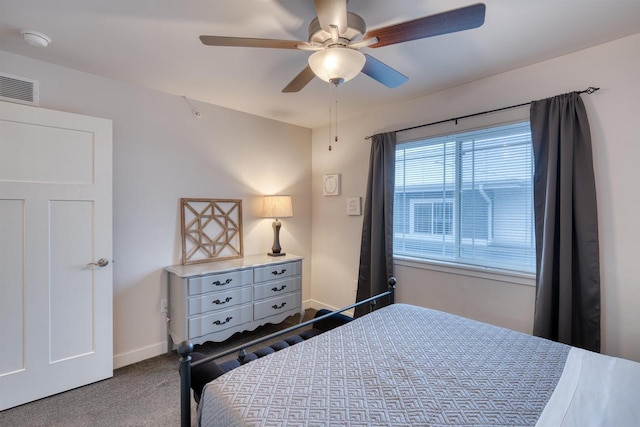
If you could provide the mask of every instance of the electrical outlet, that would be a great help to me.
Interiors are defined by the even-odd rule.
[[[167,299],[161,299],[160,304],[160,312],[162,313],[166,313],[168,309],[168,303]]]

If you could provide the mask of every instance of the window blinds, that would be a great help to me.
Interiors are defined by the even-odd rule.
[[[430,138],[398,144],[396,150],[396,167],[394,213],[394,255],[416,258],[440,260],[471,265],[531,273],[535,271],[535,251],[532,184],[533,164],[529,121]]]

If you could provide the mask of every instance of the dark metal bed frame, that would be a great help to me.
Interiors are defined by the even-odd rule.
[[[238,352],[238,357],[241,361],[246,355],[246,348],[264,342],[306,326],[364,304],[371,303],[370,311],[374,310],[378,299],[389,296],[389,304],[395,303],[395,289],[397,281],[395,277],[388,278],[388,290],[382,293],[348,306],[342,308],[282,330],[254,340],[236,347],[217,353],[192,363],[191,354],[194,349],[193,344],[188,341],[184,341],[177,346],[177,352],[181,356],[179,360],[181,413],[181,427],[191,427],[191,368],[198,366],[233,353]]]

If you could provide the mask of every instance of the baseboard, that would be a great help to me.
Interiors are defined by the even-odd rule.
[[[327,306],[327,305],[315,300],[309,299],[311,300],[308,300],[304,301],[303,306],[305,309],[310,308],[315,310],[326,309],[336,310],[334,308]]]
[[[167,342],[165,341],[125,353],[115,355],[113,361],[114,369],[116,369],[151,358],[163,354],[167,352]]]

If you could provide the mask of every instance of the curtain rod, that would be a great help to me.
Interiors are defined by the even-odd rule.
[[[415,129],[444,123],[454,121],[457,126],[458,119],[459,120],[477,116],[496,112],[520,107],[528,105],[533,101],[528,102],[519,104],[495,109],[467,115],[457,117],[438,121],[397,130],[394,132],[400,132],[407,131]],[[578,92],[579,94],[584,93],[591,94],[600,89],[595,87],[588,87],[587,89]],[[365,140],[371,139],[372,135],[370,136],[366,136]]]

